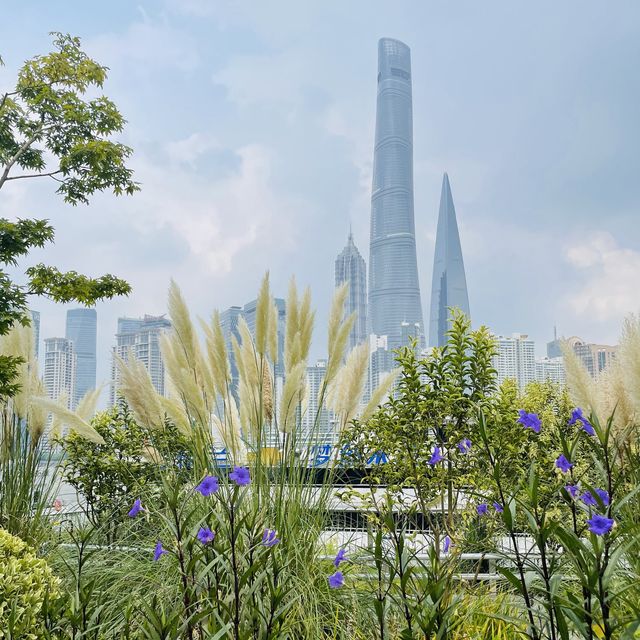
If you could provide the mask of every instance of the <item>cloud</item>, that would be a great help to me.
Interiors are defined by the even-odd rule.
[[[180,140],[167,143],[166,148],[169,159],[173,162],[186,164],[193,168],[195,167],[196,160],[208,152],[220,148],[219,144],[212,136],[198,132],[192,134],[186,138]]]
[[[116,33],[104,33],[87,40],[86,46],[93,56],[110,67],[122,66],[129,72],[139,69],[148,74],[149,66],[156,68],[173,69],[183,72],[193,71],[198,65],[200,61],[195,40],[189,35],[165,22],[155,21],[143,14],[142,21],[131,23],[126,30]]]
[[[303,100],[303,92],[308,71],[304,56],[289,51],[262,55],[245,55],[233,57],[225,67],[213,75],[213,83],[225,86],[230,100],[243,108],[255,105],[267,105],[294,109],[298,108]]]
[[[610,233],[601,231],[592,234],[583,243],[570,246],[566,251],[566,261],[579,272],[583,280],[577,291],[568,298],[570,307],[579,315],[589,315],[600,321],[617,319],[626,314],[636,310],[638,288],[640,281],[640,252],[627,248],[620,247]]]
[[[169,228],[186,242],[191,252],[209,274],[220,276],[227,274],[237,265],[234,260],[242,252],[250,248],[254,251],[270,252],[275,245],[283,247],[291,244],[287,222],[294,213],[296,205],[292,199],[277,192],[271,183],[272,154],[262,145],[246,145],[232,152],[239,167],[219,180],[205,179],[185,166],[163,163],[145,155],[136,162],[136,175],[143,184],[143,190],[127,205],[131,218],[130,224],[143,233],[155,233],[164,228]],[[208,142],[207,137],[195,132],[185,140],[169,145],[175,157],[188,163],[213,144]]]

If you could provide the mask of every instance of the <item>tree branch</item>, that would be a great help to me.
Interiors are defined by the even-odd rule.
[[[63,173],[61,169],[57,169],[57,170],[50,172],[45,173],[27,174],[9,177],[6,178],[5,181],[8,181],[20,179],[40,177],[51,177],[59,173]]]
[[[33,135],[25,140],[13,157],[8,161],[0,178],[0,190],[6,181],[7,181],[9,172],[14,164],[33,143],[38,138],[44,127],[44,123],[42,123],[36,130]]]
[[[0,110],[1,110],[5,103],[8,97],[13,95],[17,95],[19,93],[16,91],[12,92],[7,92],[3,95],[2,100],[0,103]]]

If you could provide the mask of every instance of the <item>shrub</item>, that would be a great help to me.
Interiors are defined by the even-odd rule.
[[[170,423],[162,430],[151,430],[139,424],[134,420],[125,403],[121,402],[110,410],[99,413],[91,420],[91,425],[102,438],[102,443],[93,442],[74,432],[69,433],[62,442],[65,454],[64,479],[84,497],[86,514],[92,524],[102,529],[108,540],[113,540],[129,509],[130,496],[139,494],[149,483],[153,483],[156,476],[156,465],[150,462],[160,450],[171,468],[184,469],[192,465],[188,455],[186,439]]]
[[[37,557],[33,549],[20,539],[0,528],[0,638],[40,638],[43,619],[43,607],[46,601],[58,596],[60,580],[54,576],[46,561]]]

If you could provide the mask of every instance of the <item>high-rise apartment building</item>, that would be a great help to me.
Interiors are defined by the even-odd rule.
[[[31,324],[34,342],[34,352],[35,360],[38,361],[39,357],[40,330],[40,312],[31,310],[30,312],[31,318]]]
[[[587,370],[594,379],[597,379],[613,362],[616,356],[617,346],[607,345],[602,344],[588,343],[577,337],[573,336],[566,341],[580,359]]]
[[[286,326],[286,304],[284,299],[280,298],[274,298],[274,302],[276,306],[278,314],[277,328],[278,350],[278,361],[275,367],[275,375],[282,377],[284,374],[284,346]],[[244,318],[252,335],[255,339],[256,312],[257,306],[257,299],[244,305],[242,312]]]
[[[307,367],[306,379],[307,385],[307,395],[306,410],[302,417],[301,421],[299,437],[301,444],[309,445],[316,444],[329,444],[334,442],[337,436],[335,432],[335,415],[327,408],[325,403],[319,408],[319,397],[326,372],[327,360],[322,359],[317,361],[315,365]]]
[[[515,379],[521,391],[528,383],[536,380],[535,343],[525,334],[514,333],[510,336],[496,336],[498,352],[493,361],[493,365],[497,372],[498,383],[501,383],[507,379]]]
[[[46,338],[44,342],[44,356],[43,381],[49,397],[57,400],[64,397],[68,408],[72,407],[75,394],[74,384],[76,377],[76,357],[73,342],[65,338]]]
[[[237,401],[237,392],[239,381],[239,374],[233,350],[233,337],[240,343],[241,340],[238,328],[239,321],[242,316],[242,308],[238,306],[233,306],[220,313],[220,323],[224,339],[229,361],[232,381],[232,390]]]
[[[402,345],[402,322],[420,327],[419,341],[424,342],[424,328],[417,266],[415,232],[413,184],[412,93],[410,49],[405,43],[389,38],[382,38],[378,45],[377,100],[371,211],[368,304],[369,332],[377,336],[387,336],[389,351]]]
[[[153,386],[159,394],[166,395],[167,391],[165,383],[165,371],[160,346],[160,336],[171,328],[171,322],[163,316],[154,316],[146,315],[142,318],[119,318],[116,336],[116,344],[113,348],[111,379],[111,391],[110,395],[111,403],[116,404],[120,374],[117,366],[116,355],[126,361],[130,353],[144,364],[150,376]]]
[[[336,288],[347,282],[349,283],[349,292],[345,304],[345,318],[355,312],[356,316],[354,325],[349,336],[348,351],[367,340],[367,304],[366,281],[366,266],[365,261],[358,250],[354,242],[352,233],[350,231],[347,244],[338,256],[335,262],[335,284]]]
[[[536,359],[535,365],[536,375],[536,380],[540,382],[550,381],[556,383],[564,385],[566,380],[564,361],[563,357],[556,357],[552,358],[546,357],[544,358]]]
[[[448,175],[445,173],[443,178],[436,237],[432,282],[429,333],[429,346],[443,346],[447,341],[447,333],[450,327],[450,308],[459,308],[466,316],[470,316],[469,303],[464,265],[455,211]]]
[[[91,308],[68,309],[66,316],[66,338],[72,342],[76,356],[76,377],[74,385],[74,395],[72,401],[72,407],[76,407],[81,398],[89,391],[96,388],[96,377],[97,321],[97,314],[95,309]]]

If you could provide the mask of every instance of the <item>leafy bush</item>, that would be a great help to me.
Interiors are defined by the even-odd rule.
[[[43,608],[47,600],[57,597],[60,583],[45,560],[37,557],[34,551],[23,541],[0,528],[0,638],[17,638],[34,639],[42,637],[40,633],[43,621]]]
[[[187,468],[190,464],[185,438],[169,423],[164,430],[152,430],[139,424],[134,420],[125,403],[121,402],[110,410],[98,413],[90,424],[103,439],[103,443],[92,442],[74,431],[67,435],[62,443],[66,456],[64,468],[64,479],[84,497],[87,516],[93,525],[102,529],[108,540],[113,540],[128,510],[131,494],[138,495],[157,477],[156,466],[153,462],[159,451],[172,469]]]

